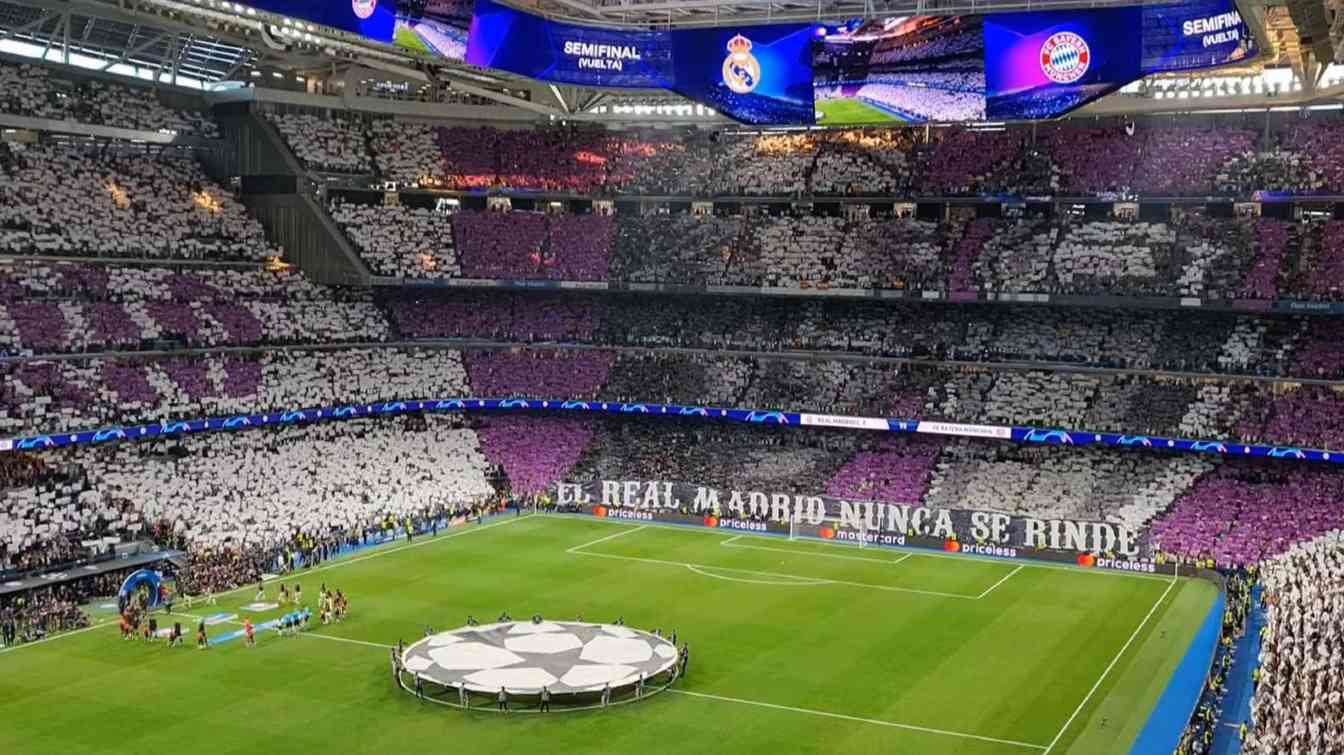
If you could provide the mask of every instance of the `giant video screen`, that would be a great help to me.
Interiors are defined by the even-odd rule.
[[[900,124],[1044,119],[1058,117],[1149,73],[1210,67],[1248,60],[1257,50],[1232,0],[1192,0],[1178,4],[999,13],[971,16],[910,16],[854,20],[838,24],[789,24],[666,30],[620,29],[553,22],[492,0],[477,0],[466,45],[466,62],[544,80],[589,86],[669,89],[746,123],[820,125]]]
[[[813,119],[811,54],[812,24],[794,24],[646,31],[605,28],[554,22],[516,10],[493,0],[477,0],[468,41],[466,63],[504,70],[542,80],[587,86],[668,89],[685,95],[742,122],[766,124],[812,123]]]
[[[1139,7],[1125,7],[1089,10],[1010,13],[987,15],[984,24],[984,43],[992,55],[986,55],[986,116],[992,120],[1029,120],[1056,117],[1114,91],[1140,77],[1139,56],[1142,41],[1136,32],[1140,22]]]
[[[674,91],[726,114],[738,121],[754,124],[809,124],[814,120],[812,55],[813,25],[782,24],[776,25],[735,26],[671,31],[674,66]]]

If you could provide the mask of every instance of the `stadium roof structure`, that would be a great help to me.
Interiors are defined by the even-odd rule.
[[[620,105],[678,111],[694,104],[670,92],[554,86],[421,54],[304,21],[290,19],[226,0],[0,0],[0,52],[206,90],[237,82],[270,82],[272,78],[335,77],[354,67],[399,81],[449,83],[457,90],[541,117],[619,121]],[[890,15],[988,13],[1047,8],[1063,9],[1136,4],[1136,0],[733,0],[507,0],[512,5],[554,18],[605,26],[659,28],[770,21],[829,20]],[[1270,65],[1290,70],[1300,85],[1298,96],[1260,97],[1259,106],[1292,105],[1335,94],[1325,79],[1326,65],[1344,55],[1344,27],[1344,0],[1237,0],[1260,43],[1262,57],[1231,75],[1254,75]],[[1170,109],[1178,103],[1154,101],[1145,87],[1093,103],[1107,114]],[[1207,109],[1220,103],[1206,99],[1181,103],[1180,108]],[[1258,103],[1249,91],[1227,107],[1255,107]],[[516,93],[530,87],[533,96],[523,101]]]
[[[40,46],[45,59],[69,63],[72,55],[96,59],[105,68],[119,63],[163,70],[167,75],[213,82],[226,79],[256,57],[255,53],[240,42],[189,24],[178,24],[167,18],[151,26],[122,12],[116,6],[98,7],[92,3],[87,7],[73,3],[20,3],[0,2],[0,41]]]
[[[554,17],[581,23],[636,25],[662,28],[672,26],[709,26],[733,22],[767,23],[789,21],[809,21],[888,16],[978,14],[1014,11],[1136,5],[1157,0],[819,0],[811,2],[804,0],[526,0],[515,4]]]

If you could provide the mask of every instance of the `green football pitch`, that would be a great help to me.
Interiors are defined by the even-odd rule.
[[[908,122],[901,118],[857,100],[848,99],[832,100],[821,99],[816,101],[816,109],[822,114],[818,124],[827,126],[902,123]]]
[[[230,641],[204,651],[122,640],[107,614],[91,628],[0,652],[0,752],[18,755],[97,753],[409,753],[434,751],[608,753],[902,753],[907,754],[1126,753],[1215,596],[1207,582],[845,545],[583,518],[526,516],[497,519],[428,538],[372,549],[284,579],[301,583],[310,602],[321,582],[350,596],[348,619],[292,638],[260,633],[255,649]],[[387,648],[401,639],[412,642],[431,624],[437,632],[463,625],[469,613],[488,621],[506,609],[511,615],[612,622],[620,614],[632,627],[674,629],[691,647],[690,672],[663,695],[607,710],[531,715],[456,710],[418,701],[392,683]],[[188,613],[238,612],[253,599],[253,586]]]
[[[396,23],[394,35],[394,42],[395,46],[417,52],[428,54],[433,54],[433,50],[430,49],[413,29],[401,22]]]

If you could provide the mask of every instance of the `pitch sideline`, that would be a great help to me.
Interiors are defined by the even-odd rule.
[[[1165,600],[1173,587],[1178,583],[1174,576],[1164,591],[1155,602],[1143,619],[1104,670],[1101,675],[1049,744],[1044,749],[1044,755],[1047,755],[1053,749],[1088,702],[1143,629]]]

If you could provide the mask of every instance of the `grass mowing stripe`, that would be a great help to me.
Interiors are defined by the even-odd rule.
[[[1177,579],[1173,577],[1166,588],[1121,648],[1107,666],[1089,691],[1058,732],[1055,737],[1045,749],[1047,755],[1059,741],[1114,667],[1119,661],[1160,606],[1177,583]]]
[[[1046,750],[1045,746],[1011,740],[997,738],[882,720],[776,704],[760,701],[729,697],[674,688],[667,691],[677,694],[739,704],[809,715],[909,730],[940,735],[1008,745],[1033,750]]]

